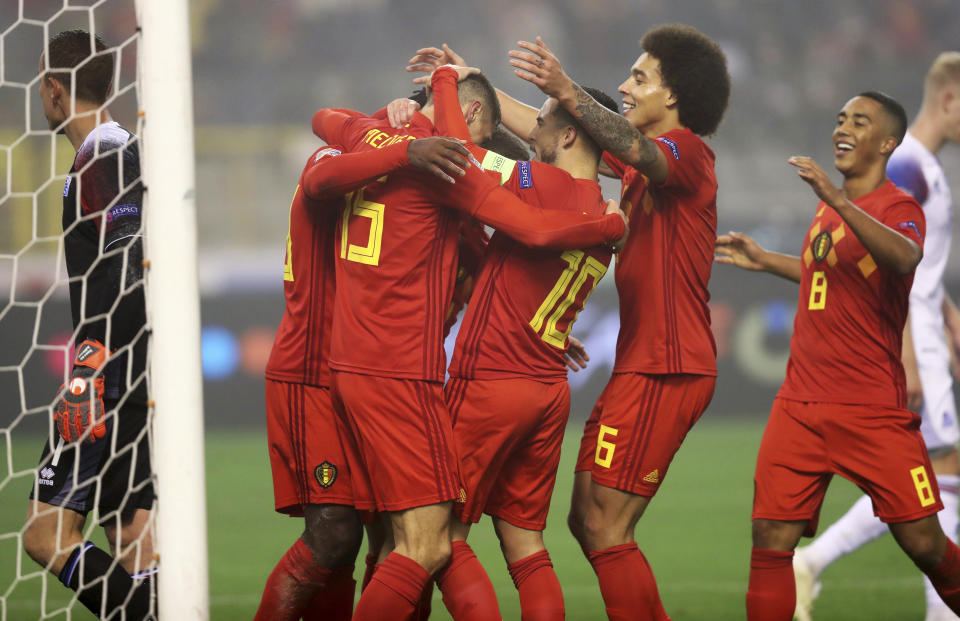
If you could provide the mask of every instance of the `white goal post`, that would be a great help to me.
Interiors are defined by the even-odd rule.
[[[155,547],[160,563],[158,607],[163,618],[179,621],[206,620],[209,616],[202,384],[198,282],[191,58],[187,0],[139,0],[137,7],[141,31],[140,72],[142,112],[142,171],[144,180],[145,243],[147,311],[152,330],[150,349],[150,392],[154,408],[153,462],[156,475],[157,502]]]

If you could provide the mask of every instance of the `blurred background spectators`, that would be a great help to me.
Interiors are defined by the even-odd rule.
[[[500,0],[443,4],[421,0],[192,0],[191,6],[196,134],[197,184],[208,408],[212,422],[224,409],[252,422],[262,417],[260,375],[282,307],[281,279],[289,203],[303,162],[318,143],[309,130],[310,115],[320,106],[348,107],[370,112],[413,89],[405,63],[418,47],[446,43],[488,74],[495,85],[538,107],[544,96],[513,75],[506,56],[517,40],[543,36],[574,79],[614,95],[639,53],[638,40],[649,27],[666,22],[688,22],[718,40],[727,53],[734,89],[726,119],[710,142],[717,155],[720,231],[744,230],[769,247],[795,253],[817,200],[785,162],[791,154],[809,154],[828,167],[832,161],[830,136],[837,111],[849,97],[863,90],[882,90],[902,101],[912,118],[920,104],[924,74],[937,52],[958,47],[960,8],[956,0],[807,0],[799,3],[752,0]],[[65,12],[62,0],[0,0],[0,30],[3,34],[3,80],[0,86],[0,213],[0,291],[41,297],[49,285],[40,268],[55,261],[62,183],[73,154],[65,140],[50,140],[37,99],[35,79],[45,30],[92,26],[112,45],[122,46],[119,97],[110,107],[116,119],[136,128],[136,16],[131,0],[71,1]],[[765,412],[782,376],[795,302],[795,288],[765,275],[749,275],[718,267],[711,283],[721,370],[713,411],[755,415]],[[609,369],[617,326],[614,279],[606,278],[577,326],[595,353],[592,375],[577,375],[573,416],[585,416]],[[37,316],[23,309],[0,314],[0,336],[20,334]],[[960,196],[960,152],[949,146],[940,154],[956,194]],[[41,338],[62,341],[67,318],[47,311]],[[56,365],[36,355],[23,365],[38,364],[54,378]],[[955,280],[960,274],[956,256],[947,275]],[[605,183],[607,196],[617,196],[617,183]]]

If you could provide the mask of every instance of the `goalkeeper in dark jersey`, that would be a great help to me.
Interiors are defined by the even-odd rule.
[[[54,423],[43,449],[30,499],[23,539],[26,552],[76,593],[78,600],[101,618],[123,609],[127,620],[151,618],[151,585],[155,571],[149,522],[154,500],[147,431],[145,306],[142,279],[141,211],[142,207],[138,137],[111,120],[105,107],[114,73],[114,56],[99,37],[78,29],[53,35],[41,57],[39,93],[50,130],[67,136],[77,153],[64,187],[63,216],[64,244],[76,351],[73,364],[51,407]],[[100,550],[82,536],[87,514],[95,508],[112,550]]]

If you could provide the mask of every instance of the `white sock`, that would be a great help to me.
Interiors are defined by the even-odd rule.
[[[887,532],[887,526],[874,515],[871,499],[865,494],[840,518],[810,544],[804,548],[804,558],[808,563],[816,576],[836,560]]]
[[[956,542],[958,537],[958,526],[960,526],[960,514],[958,514],[958,487],[960,487],[960,478],[956,475],[937,475],[937,480],[944,509],[938,513],[938,519],[944,532],[951,541]],[[927,577],[924,575],[924,581],[928,618],[933,613],[937,613],[936,619],[954,619],[958,618],[950,612],[948,607],[944,604]]]

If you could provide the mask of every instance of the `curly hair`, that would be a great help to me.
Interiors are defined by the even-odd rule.
[[[724,53],[716,42],[695,28],[681,24],[669,24],[650,29],[639,42],[643,50],[658,60],[663,83],[676,96],[680,123],[698,135],[707,136],[715,133],[728,106],[731,84]]]
[[[47,45],[47,66],[49,70],[46,77],[58,80],[76,99],[103,105],[109,95],[114,71],[114,58],[101,37],[79,29],[61,32],[51,37]]]

